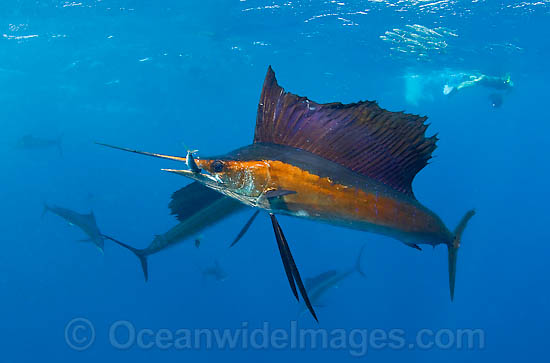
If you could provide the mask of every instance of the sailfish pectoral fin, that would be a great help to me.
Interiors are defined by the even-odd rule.
[[[246,223],[242,228],[237,236],[233,241],[230,246],[231,247],[232,247],[243,237],[250,227],[253,222],[259,213],[260,211],[259,209],[254,212],[254,213],[249,219]]]
[[[404,242],[404,244],[412,248],[417,249],[417,250],[422,251],[422,247],[421,249],[418,245],[414,243],[410,243]]]
[[[173,156],[161,154],[153,153],[126,148],[112,145],[98,142],[95,142],[95,144],[115,149],[138,154],[143,155],[166,159],[178,161],[187,162],[187,158],[183,157]]]
[[[296,298],[299,299],[296,290],[296,284],[302,296],[305,304],[315,320],[318,321],[315,311],[310,301],[298,270],[283,232],[274,214],[270,213],[270,216],[278,245],[281,256],[290,285]]]

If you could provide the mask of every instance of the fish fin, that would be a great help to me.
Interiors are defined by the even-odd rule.
[[[136,150],[131,149],[112,145],[98,142],[95,142],[95,144],[115,149],[134,153],[142,155],[150,156],[158,158],[173,160],[178,161],[186,162],[186,158],[184,157],[173,156],[167,155],[148,152]]]
[[[356,261],[355,266],[355,270],[364,278],[366,278],[366,275],[362,269],[361,265],[361,261],[365,247],[365,245],[364,244],[361,248]]]
[[[287,242],[283,232],[274,214],[270,213],[270,215],[278,246],[288,279],[297,300],[298,296],[296,292],[296,284],[305,304],[314,319],[318,322],[318,319],[309,298],[294,260]]]
[[[211,204],[224,198],[231,199],[216,191],[205,186],[198,182],[193,182],[173,193],[169,206],[172,215],[175,215],[179,221],[183,221],[194,215],[200,211],[209,207]],[[234,201],[235,210],[241,206],[245,207],[238,201]],[[227,211],[227,215],[233,212],[232,208],[231,210]]]
[[[257,209],[242,228],[236,237],[230,245],[229,247],[233,247],[246,233],[257,216],[261,210]]]
[[[299,301],[299,297],[294,278],[288,262],[287,251],[285,250],[277,220],[274,215],[270,213],[270,217],[272,222],[273,227],[277,243],[281,258],[288,281],[295,298]]]
[[[417,249],[417,250],[422,251],[422,248],[417,245],[418,244],[412,243],[402,242],[406,245],[412,248]]]
[[[451,244],[447,244],[448,250],[448,261],[449,279],[450,297],[452,302],[454,298],[455,281],[456,275],[456,266],[457,260],[458,250],[460,246],[461,240],[462,235],[465,228],[470,219],[475,215],[475,210],[469,210],[463,217],[457,226],[454,232],[454,238]]]
[[[333,103],[320,104],[288,92],[278,85],[274,71],[269,66],[264,83],[258,108],[254,143],[269,143],[289,146],[307,151],[344,166],[353,171],[379,181],[409,196],[413,196],[411,184],[415,176],[427,163],[436,147],[437,136],[426,137],[425,132],[428,126],[424,122],[428,118],[402,112],[390,112],[379,107],[376,102],[366,101],[351,104]]]
[[[95,224],[97,224],[96,221],[95,215],[92,209],[88,215],[89,219]]]
[[[264,194],[266,198],[270,199],[282,197],[288,195],[294,194],[298,193],[296,191],[280,189],[275,189],[267,191],[265,194]]]
[[[143,249],[138,249],[128,245],[109,236],[102,234],[102,237],[106,238],[129,250],[137,256],[141,264],[141,265],[144,275],[145,280],[147,283],[148,279],[148,270],[147,255]]]

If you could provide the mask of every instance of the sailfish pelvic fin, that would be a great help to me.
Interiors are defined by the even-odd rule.
[[[269,213],[272,223],[277,243],[286,274],[293,293],[297,300],[299,300],[298,293],[296,287],[297,286],[306,306],[314,319],[318,322],[317,316],[308,296],[306,289],[304,285],[297,267],[290,250],[283,232],[274,214]]]

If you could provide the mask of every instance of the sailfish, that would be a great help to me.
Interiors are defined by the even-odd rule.
[[[258,107],[253,143],[220,156],[196,159],[191,152],[184,156],[175,156],[146,152],[100,143],[102,145],[126,151],[186,163],[186,169],[161,169],[190,178],[204,186],[244,205],[264,211],[269,214],[286,275],[295,298],[299,299],[298,290],[313,317],[317,317],[308,296],[286,238],[276,216],[287,215],[392,237],[413,248],[420,249],[419,245],[425,244],[435,246],[441,244],[447,246],[450,298],[454,298],[457,256],[464,228],[476,211],[471,210],[466,213],[454,231],[449,230],[437,215],[417,200],[412,189],[413,179],[428,163],[436,147],[437,135],[426,137],[426,117],[383,109],[374,100],[347,104],[336,102],[322,104],[286,91],[277,82],[274,71],[269,65],[264,82]]]
[[[159,252],[163,251],[195,236],[203,230],[226,218],[235,213],[239,212],[247,207],[241,203],[204,186],[197,182],[193,182],[173,193],[169,206],[171,213],[175,216],[179,223],[164,233],[156,235],[150,244],[144,248],[136,248],[126,244],[109,236],[103,236],[126,248],[135,254],[138,258],[141,264],[145,280],[148,281],[149,277],[148,257]],[[243,228],[235,239],[236,242],[245,234],[254,219],[252,218],[248,224]],[[200,243],[199,239],[195,239],[195,245],[198,247]]]

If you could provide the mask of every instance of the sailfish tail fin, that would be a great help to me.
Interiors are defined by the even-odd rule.
[[[454,293],[456,273],[456,267],[458,251],[460,245],[462,234],[466,226],[469,221],[475,214],[475,210],[469,210],[463,217],[455,229],[454,234],[454,238],[451,244],[448,245],[448,258],[449,280],[451,302],[454,298]]]
[[[147,255],[145,254],[143,249],[138,249],[128,245],[109,236],[105,235],[102,234],[103,237],[108,239],[129,250],[137,256],[141,264],[142,269],[144,274],[145,281],[148,281],[148,272]]]

